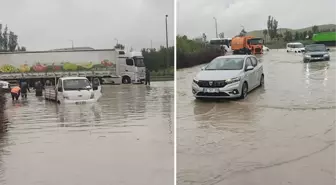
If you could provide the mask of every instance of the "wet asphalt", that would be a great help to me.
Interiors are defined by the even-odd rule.
[[[5,110],[1,112],[0,133],[0,185],[94,185],[155,185],[159,184],[166,185],[173,185],[173,163],[173,129],[173,117],[174,90],[173,82],[153,82],[149,88],[144,85],[131,85],[103,86],[103,96],[97,104],[89,105],[77,105],[57,106],[53,103],[47,102],[30,94],[27,101],[20,101],[13,104],[11,99],[7,101]]]
[[[330,61],[326,62],[302,63],[302,54],[288,53],[284,50],[272,50],[259,57],[264,67],[265,79],[265,86],[250,93],[246,100],[220,101],[198,101],[193,98],[191,90],[191,83],[194,76],[200,70],[201,66],[178,70],[177,77],[177,185],[286,185],[290,184],[297,185],[314,185],[318,184],[329,185],[335,185],[335,125],[336,115],[335,111],[336,87],[336,51],[332,48]]]

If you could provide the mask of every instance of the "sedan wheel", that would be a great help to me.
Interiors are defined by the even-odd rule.
[[[260,82],[260,87],[264,86],[264,75],[261,75]]]
[[[242,87],[240,99],[245,99],[247,97],[248,91],[248,86],[246,82],[245,82]]]

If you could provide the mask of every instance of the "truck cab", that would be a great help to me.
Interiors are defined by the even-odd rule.
[[[85,77],[63,77],[58,79],[56,86],[47,86],[45,89],[45,99],[55,101],[58,103],[62,104],[67,103],[77,103],[75,104],[89,103],[96,102],[102,96],[102,92],[101,88],[100,81],[99,79],[93,78],[92,83]]]
[[[119,67],[119,73],[122,78],[122,83],[126,84],[133,83],[141,83],[145,81],[145,72],[146,66],[145,68],[144,58],[141,52],[129,52],[124,55],[125,56],[120,56],[118,57],[119,59],[118,63]]]
[[[264,42],[262,38],[257,38],[250,36],[237,36],[239,37],[234,37],[232,40],[231,46],[234,54],[262,54],[263,52],[263,46]]]

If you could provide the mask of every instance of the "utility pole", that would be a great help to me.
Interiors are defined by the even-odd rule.
[[[169,55],[168,48],[168,27],[167,23],[168,15],[165,15],[165,19],[166,31],[166,51],[167,49],[166,54],[166,61],[167,69],[169,67],[169,63],[168,56]]]
[[[215,21],[215,26],[216,34],[216,38],[218,38],[217,24],[217,20],[214,16],[213,18]]]
[[[72,50],[74,50],[74,42],[75,41],[71,40],[70,41],[72,45]]]

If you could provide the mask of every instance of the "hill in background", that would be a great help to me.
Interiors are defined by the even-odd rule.
[[[302,32],[312,30],[313,25],[312,27],[309,27],[298,29],[283,28],[279,28],[278,31],[278,33],[284,34],[287,31],[293,32],[292,33],[294,36],[295,32]],[[257,37],[264,38],[263,31],[264,30],[257,30],[249,32],[246,34],[252,36]],[[325,24],[321,25],[315,25],[318,26],[319,30],[334,29],[336,28],[336,25],[334,24]]]

